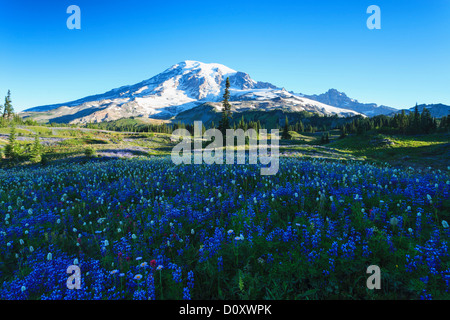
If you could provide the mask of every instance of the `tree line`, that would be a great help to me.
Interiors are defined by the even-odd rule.
[[[417,104],[412,112],[406,114],[405,110],[392,116],[381,115],[370,118],[358,118],[349,123],[346,124],[341,127],[341,138],[349,134],[363,134],[370,131],[375,131],[380,133],[391,134],[413,135],[418,134],[428,134],[438,132],[446,132],[450,130],[450,116],[445,116],[439,119],[433,117],[427,108],[423,108],[422,112],[419,112]]]

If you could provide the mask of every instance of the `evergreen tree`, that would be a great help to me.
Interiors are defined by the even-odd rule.
[[[345,138],[347,135],[347,130],[345,125],[341,127],[340,132],[340,138]]]
[[[14,111],[10,95],[10,91],[9,89],[7,95],[5,98],[4,108],[3,117],[4,118],[10,119],[13,115]]]
[[[413,125],[412,129],[412,133],[419,133],[420,131],[420,124],[421,120],[420,118],[420,114],[418,110],[418,107],[417,102],[414,109],[413,118],[412,125]]]
[[[449,116],[445,116],[440,119],[439,128],[440,131],[444,131],[444,132],[450,128],[450,114]]]
[[[285,122],[285,126],[284,124],[282,135],[282,139],[288,140],[289,138],[290,140],[289,127],[289,123],[288,118],[286,115]]]
[[[427,108],[423,108],[420,118],[420,126],[421,132],[428,134],[429,133],[435,130],[435,124],[432,117],[430,112]]]
[[[40,162],[41,160],[42,148],[38,135],[35,135],[35,138],[31,152],[31,156],[30,160],[35,163]]]
[[[408,126],[408,119],[405,113],[405,110],[402,110],[400,115],[399,116],[399,128],[402,134],[405,134]]]
[[[321,141],[320,139],[321,144],[325,144],[330,142],[329,139],[329,134],[328,132],[324,132],[321,137]]]
[[[224,139],[225,141],[225,136],[227,128],[228,129],[230,129],[231,106],[229,102],[230,94],[229,90],[230,86],[229,78],[227,78],[226,81],[225,91],[223,97],[223,103],[222,116],[219,125],[219,129],[222,133],[224,135]]]
[[[357,128],[356,133],[360,135],[365,133],[366,132],[366,128],[363,122],[359,119],[357,121],[356,128],[356,130]]]
[[[17,145],[16,138],[15,133],[16,135],[15,129],[15,125],[11,123],[11,127],[8,141],[9,141],[5,148],[5,156],[8,158],[14,159],[17,155]]]
[[[238,124],[238,128],[241,129],[245,130],[244,127],[245,129],[245,124],[244,115],[242,115],[241,119]]]
[[[300,119],[299,124],[299,130],[298,131],[302,133],[306,130],[305,129],[302,121]]]

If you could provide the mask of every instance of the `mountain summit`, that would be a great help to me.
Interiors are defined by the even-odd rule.
[[[391,113],[397,111],[397,109],[372,103],[361,103],[354,99],[348,97],[346,94],[335,89],[330,89],[325,93],[318,95],[304,95],[304,97],[324,103],[329,105],[334,106],[339,108],[348,109],[364,114],[367,116],[386,115]]]
[[[319,101],[315,101],[304,96],[288,92],[269,83],[255,81],[246,73],[237,71],[218,63],[204,63],[196,61],[187,60],[174,65],[161,73],[149,79],[136,84],[121,87],[102,94],[90,96],[77,100],[65,103],[37,107],[25,110],[23,116],[33,116],[36,120],[41,121],[76,123],[100,122],[135,116],[162,119],[169,119],[184,111],[191,109],[207,102],[222,102],[226,79],[230,78],[230,86],[231,102],[237,112],[241,110],[256,109],[260,110],[281,109],[292,111],[300,111],[304,110],[329,115],[336,114],[340,116],[347,116],[360,114],[357,112],[328,105]]]

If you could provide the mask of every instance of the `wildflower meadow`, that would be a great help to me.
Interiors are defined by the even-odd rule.
[[[394,169],[388,165],[378,165],[355,161],[337,161],[280,157],[280,171],[276,175],[262,176],[258,165],[206,165],[174,165],[166,155],[147,158],[105,160],[101,158],[75,164],[68,162],[0,169],[0,299],[66,300],[77,299],[99,300],[132,299],[136,300],[173,299],[448,299],[450,295],[450,261],[448,252],[450,207],[449,201],[450,181],[449,170]],[[369,289],[366,283],[370,264],[381,269],[381,288]],[[79,267],[79,288],[71,287],[73,274],[67,271],[70,266]]]

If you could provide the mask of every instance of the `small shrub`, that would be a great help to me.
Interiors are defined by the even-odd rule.
[[[91,147],[87,147],[84,151],[85,155],[88,157],[94,157],[96,156],[96,152],[95,149]]]

